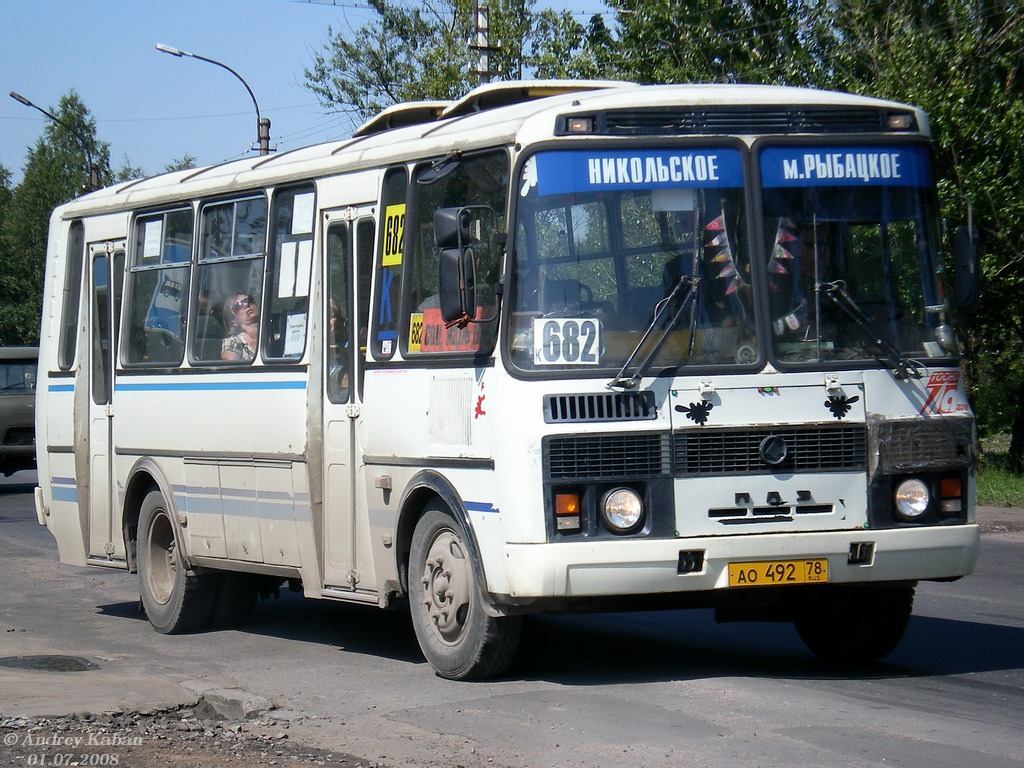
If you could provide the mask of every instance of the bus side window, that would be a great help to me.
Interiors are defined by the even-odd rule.
[[[349,286],[351,271],[349,226],[347,222],[336,222],[329,227],[327,242],[327,314],[325,323],[327,342],[327,355],[324,366],[326,370],[328,396],[331,402],[340,403],[348,402],[351,389],[351,377],[353,365],[353,352],[350,341],[351,305],[351,292]]]
[[[257,345],[261,322],[263,270],[267,228],[267,201],[260,195],[240,199],[209,204],[202,208],[195,300],[193,304],[194,321],[191,354],[193,362],[249,364],[257,358]],[[220,313],[224,331],[220,331],[216,322],[215,312]],[[204,311],[210,319],[206,322],[198,322]]]
[[[302,357],[306,344],[308,305],[312,271],[315,192],[312,184],[278,191],[273,198],[271,217],[267,308],[263,331],[264,339],[264,357],[268,359],[295,360]]]
[[[371,349],[374,357],[379,360],[389,360],[393,357],[397,347],[403,261],[406,239],[405,235],[407,174],[404,167],[391,168],[384,177],[381,205],[380,231],[375,294],[375,314],[371,334]]]
[[[407,309],[402,325],[404,348],[408,355],[439,353],[475,354],[491,351],[495,338],[496,286],[499,276],[505,220],[509,166],[508,154],[503,151],[490,151],[452,160],[426,162],[417,166],[411,193],[413,219],[408,226]],[[467,230],[460,239],[464,263],[460,270],[469,284],[474,306],[463,311],[473,315],[472,321],[453,326],[446,324],[440,302],[440,271],[442,253],[452,255],[454,243],[438,245],[436,213],[461,211]],[[452,279],[446,286],[459,282]]]
[[[191,207],[139,217],[136,221],[133,242],[132,266],[129,275],[129,300],[125,360],[126,364],[143,365],[175,366],[181,363],[184,348],[183,339],[191,259],[193,214]]]
[[[70,370],[74,361],[78,338],[79,316],[82,287],[82,273],[85,254],[84,227],[81,221],[76,221],[71,226],[69,234],[66,267],[64,302],[62,309],[62,318],[59,366],[62,371]]]

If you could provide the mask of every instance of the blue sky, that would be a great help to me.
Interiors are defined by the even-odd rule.
[[[313,94],[303,87],[303,70],[326,42],[328,25],[336,30],[357,29],[372,17],[363,0],[318,0],[27,0],[0,0],[0,161],[19,181],[27,153],[44,132],[44,116],[6,96],[12,90],[53,112],[61,96],[73,88],[96,119],[99,138],[110,144],[112,165],[116,170],[127,162],[151,174],[161,172],[165,164],[190,153],[200,166],[244,156],[256,138],[255,110],[243,86],[230,73],[208,63],[158,52],[154,45],[161,43],[223,62],[239,73],[253,90],[263,115],[272,119],[271,142],[283,150],[348,136],[354,126],[345,116],[325,114]],[[575,12],[604,10],[601,0],[539,0],[538,7],[567,8]]]

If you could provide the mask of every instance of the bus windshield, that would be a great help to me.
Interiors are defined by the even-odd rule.
[[[894,370],[899,378],[918,374],[923,365],[917,359],[953,356],[956,348],[948,317],[950,312],[941,281],[927,150],[921,145],[809,146],[786,145],[762,149],[759,158],[763,192],[763,234],[767,263],[767,280],[775,357],[782,364],[880,361]]]
[[[649,149],[592,149],[545,151],[532,155],[524,164],[517,190],[510,358],[523,371],[617,370],[628,360],[647,357],[652,367],[737,365],[757,362],[741,153],[735,147],[702,146]]]

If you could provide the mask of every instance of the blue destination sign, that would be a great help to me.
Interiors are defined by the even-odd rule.
[[[544,195],[611,190],[644,190],[664,188],[739,188],[743,186],[742,164],[739,151],[728,148],[702,148],[698,150],[662,149],[585,150],[541,152],[529,161],[524,173],[524,183],[530,185],[531,163],[535,161],[536,180],[539,193]]]
[[[921,146],[872,146],[802,147],[789,146],[765,148],[760,155],[762,183],[765,188],[822,186],[881,186],[928,187],[932,183],[927,150]]]

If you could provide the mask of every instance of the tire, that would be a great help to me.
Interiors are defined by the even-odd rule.
[[[190,632],[204,628],[210,618],[218,583],[217,575],[198,575],[186,569],[169,511],[161,493],[153,489],[144,499],[140,510],[138,552],[138,567],[142,603],[149,621],[158,632],[165,634],[176,634]]]
[[[463,532],[443,504],[438,501],[427,506],[413,533],[409,565],[409,587],[412,622],[422,652],[439,677],[454,680],[473,680],[495,676],[505,671],[513,661],[522,632],[522,617],[493,617],[486,613],[480,588],[480,575],[475,572]]]
[[[806,646],[822,660],[838,665],[861,665],[881,659],[893,651],[903,637],[912,612],[915,587],[880,586],[876,587],[833,587],[821,589],[821,594],[806,603],[793,623]]]

